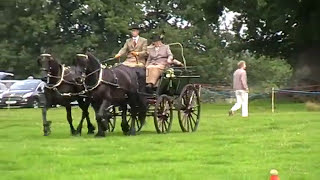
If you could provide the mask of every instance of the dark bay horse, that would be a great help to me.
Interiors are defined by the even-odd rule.
[[[143,125],[146,115],[147,107],[146,100],[139,92],[139,83],[137,71],[133,68],[121,65],[111,68],[103,67],[98,59],[90,53],[85,54],[78,54],[76,58],[76,64],[78,75],[82,77],[82,81],[86,88],[86,91],[90,92],[92,99],[92,106],[95,110],[97,125],[98,123],[98,131],[96,136],[101,137],[105,136],[105,132],[108,128],[108,118],[104,119],[103,117],[107,117],[105,109],[106,109],[112,106],[118,106],[122,108],[122,112],[126,113],[126,108],[128,104],[130,107],[130,112],[132,119],[130,126],[124,116],[127,116],[122,113],[122,121],[121,125],[123,132],[127,135],[135,135],[136,132],[135,125],[137,118]]]
[[[70,126],[70,130],[72,135],[81,134],[82,124],[84,119],[88,120],[87,121],[88,134],[93,134],[95,129],[95,128],[90,121],[88,109],[90,105],[90,99],[84,96],[82,96],[84,91],[84,87],[80,84],[75,81],[76,77],[74,67],[66,67],[53,58],[52,54],[41,54],[38,59],[38,64],[41,68],[42,76],[46,81],[46,85],[44,91],[44,95],[41,99],[43,104],[42,113],[44,131],[44,135],[47,136],[51,133],[50,127],[51,121],[47,121],[47,110],[51,107],[55,105],[61,105],[65,107],[67,112],[67,119]],[[82,117],[76,131],[72,123],[71,106],[71,102],[76,101],[78,102],[79,106],[82,110]]]

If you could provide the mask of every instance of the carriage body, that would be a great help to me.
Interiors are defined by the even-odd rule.
[[[158,96],[164,94],[170,96],[179,96],[181,93],[184,87],[189,84],[193,84],[195,81],[195,79],[200,78],[200,76],[196,74],[194,68],[192,67],[170,67],[164,71],[158,82],[159,84],[156,93]]]
[[[196,131],[199,124],[200,118],[200,90],[201,86],[195,83],[200,76],[196,74],[196,73],[193,67],[172,67],[165,70],[159,80],[158,85],[155,96],[149,100],[149,105],[151,104],[150,102],[154,102],[153,109],[149,109],[149,115],[153,116],[155,128],[158,133],[166,133],[170,132],[171,127],[173,118],[173,112],[176,111],[178,115],[179,124],[183,132],[192,132]]]
[[[155,128],[158,133],[166,133],[170,132],[173,119],[173,112],[176,111],[178,116],[179,124],[183,132],[192,132],[196,131],[200,121],[200,111],[201,107],[200,102],[200,90],[201,86],[196,83],[197,79],[201,77],[196,73],[195,68],[186,66],[186,62],[183,55],[183,46],[179,43],[174,43],[171,45],[181,45],[182,57],[184,63],[184,67],[170,67],[164,70],[158,82],[158,86],[154,93],[146,95],[148,106],[147,116],[153,117]],[[109,131],[114,131],[116,120],[116,116],[120,116],[123,120],[125,117],[130,125],[131,117],[130,108],[125,112],[114,107],[108,109],[109,113],[113,113],[113,117],[109,121]],[[140,131],[143,125],[140,121],[136,121],[135,125],[137,130]]]

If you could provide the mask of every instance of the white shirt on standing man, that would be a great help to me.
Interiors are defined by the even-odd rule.
[[[240,61],[238,64],[238,69],[234,72],[233,77],[233,88],[235,91],[236,98],[236,102],[229,112],[230,117],[231,116],[234,115],[235,111],[236,111],[241,108],[242,108],[242,117],[248,117],[248,93],[249,91],[247,83],[246,65],[245,61]]]

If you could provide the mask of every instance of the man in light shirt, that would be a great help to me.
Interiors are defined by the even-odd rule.
[[[128,56],[127,57],[123,64],[127,66],[134,67],[141,67],[145,65],[145,63],[147,56],[147,39],[144,38],[140,36],[139,35],[141,28],[137,25],[134,24],[128,29],[131,30],[131,35],[132,37],[126,40],[126,42],[123,47],[115,56],[115,58],[118,58],[124,55]]]
[[[246,65],[245,61],[240,61],[238,64],[238,69],[234,72],[233,77],[233,88],[235,91],[236,98],[237,102],[235,104],[231,109],[229,112],[229,116],[230,116],[234,115],[235,111],[236,111],[241,108],[242,108],[242,117],[248,117],[248,93],[249,91],[247,83]]]

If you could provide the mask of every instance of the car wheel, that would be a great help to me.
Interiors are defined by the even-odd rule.
[[[32,107],[35,108],[39,108],[39,100],[35,99],[32,104]]]

